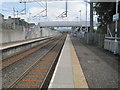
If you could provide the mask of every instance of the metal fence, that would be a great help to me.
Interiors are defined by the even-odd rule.
[[[108,50],[114,53],[115,54],[119,54],[120,56],[120,39],[116,39],[116,40],[115,42],[115,38],[105,38],[104,43],[104,49]]]
[[[84,36],[83,38],[82,36],[82,41],[87,44],[91,45],[95,45],[103,48],[104,46],[104,41],[105,35],[103,34],[90,33],[86,33]]]
[[[85,37],[81,37],[82,42],[86,44],[99,46],[100,47],[112,52],[116,54],[119,54],[120,56],[120,40],[118,37],[117,42],[118,43],[116,43],[114,38],[105,38],[105,35],[103,34],[89,33],[87,33],[83,36]]]

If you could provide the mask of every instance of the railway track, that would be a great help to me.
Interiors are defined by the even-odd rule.
[[[10,86],[8,85],[9,87],[6,88],[35,88],[34,84],[39,82],[40,83],[40,81],[36,81],[33,79],[38,79],[36,80],[40,79],[42,80],[41,83],[44,85],[41,85],[46,87],[46,85],[42,83],[44,82],[42,81],[46,82],[45,80],[50,81],[48,80],[46,80],[49,79],[51,79],[47,77],[52,75],[48,75],[51,74],[47,72],[52,72],[49,70],[54,70],[54,67],[55,61],[53,65],[53,62],[55,60],[59,55],[60,51],[65,39],[65,35],[63,38],[62,36],[60,40],[57,39],[61,37],[59,37],[55,39],[52,40],[56,42],[53,42],[57,44],[52,44],[55,46],[51,47],[50,51],[49,51],[43,55],[42,54],[41,58],[37,59],[39,60],[37,61],[26,70],[23,74],[19,76],[20,77],[16,79]],[[25,80],[25,81],[23,80],[24,83],[23,84],[26,82],[26,86],[23,85],[23,87],[19,86],[18,84],[23,81],[20,79],[24,78],[23,79],[27,78],[31,80]],[[42,64],[37,65],[37,68],[36,66],[35,68],[35,63],[37,64],[38,62]],[[50,52],[54,52],[53,54],[49,54]],[[28,74],[31,72],[32,72],[32,75]],[[53,49],[56,47],[57,47],[57,49]],[[44,67],[47,65],[49,67]],[[33,83],[32,85],[28,83]],[[40,65],[41,68],[38,67]],[[46,78],[48,79],[45,79],[43,79],[46,77]],[[53,56],[54,58],[54,59],[53,61]],[[34,66],[34,71],[33,69]],[[43,75],[41,74],[44,73]],[[61,45],[60,43],[61,41]],[[53,55],[57,55],[55,56]],[[51,57],[51,61],[50,59]],[[52,65],[50,65],[51,63]]]
[[[8,89],[13,88],[47,88],[48,84],[49,86],[50,79],[52,75],[52,73],[54,70],[55,66],[57,62],[57,60],[59,56],[61,49],[64,43],[65,39],[66,36],[62,37],[54,46],[54,47],[51,48],[50,51],[49,51],[45,54],[44,54],[42,58],[40,58],[32,65],[17,79],[8,87]]]
[[[59,38],[59,37],[55,38],[54,38],[37,46],[33,48],[19,54],[6,59],[2,61],[2,70],[5,70],[14,65],[17,63],[18,63],[24,59],[26,57],[32,54],[45,46],[53,42]]]
[[[19,60],[16,64],[15,62],[12,66],[11,64],[11,67],[7,67],[7,69],[2,70],[2,79],[3,77],[2,82],[2,87],[4,88],[8,88],[8,86],[20,76],[23,74],[21,73],[23,73],[35,62],[40,58],[54,46],[59,39],[61,37],[58,37],[54,39],[53,42],[50,43],[43,47],[37,51],[33,53],[30,55],[29,55],[21,60]]]

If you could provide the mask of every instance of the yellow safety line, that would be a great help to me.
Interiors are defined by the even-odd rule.
[[[71,52],[72,68],[73,70],[74,84],[74,88],[88,88],[88,85],[86,80],[84,74],[80,65],[80,63],[76,54],[75,50],[71,41],[70,39],[70,45],[71,47],[70,46],[71,50],[70,48]],[[69,38],[70,38],[70,37],[69,36]]]

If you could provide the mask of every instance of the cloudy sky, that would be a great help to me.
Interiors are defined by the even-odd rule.
[[[15,10],[19,12],[19,15],[18,16],[30,22],[52,21],[58,20],[60,21],[64,20],[62,21],[80,21],[80,12],[79,12],[81,9],[81,17],[82,21],[85,21],[86,19],[86,3],[82,0],[80,0],[68,1],[68,17],[64,18],[55,18],[65,11],[65,1],[49,1],[48,4],[48,15],[46,19],[46,17],[42,17],[40,16],[45,15],[45,12],[41,13],[39,13],[45,9],[45,3],[44,1],[40,2],[27,3],[27,10],[26,8],[27,12],[26,15],[22,15],[20,12],[24,9],[24,5],[23,3],[19,3],[19,0],[2,0],[2,3],[0,0],[0,3],[2,7],[0,7],[1,9],[0,8],[0,13],[2,13],[5,17],[6,19],[8,16],[12,16],[13,18],[13,8],[15,8]],[[87,4],[87,19],[89,22],[90,12],[90,6],[91,5]],[[33,0],[35,1],[37,0]],[[16,16],[17,18],[17,15]]]

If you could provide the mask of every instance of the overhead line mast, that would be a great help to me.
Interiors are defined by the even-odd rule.
[[[64,18],[68,16],[68,0],[64,0],[66,1],[65,4],[65,11],[63,12],[58,16],[55,18]]]
[[[24,3],[24,9],[20,11],[22,12],[25,11],[24,15],[25,13],[26,15],[27,10],[26,12],[26,3],[38,2],[41,1],[39,2],[43,1],[46,1],[46,3],[45,7],[46,9],[45,8],[46,13],[45,17],[46,16],[47,18],[47,14],[48,8],[47,10],[48,4],[47,6],[47,0],[20,0],[20,3]]]
[[[25,11],[25,13],[22,14],[26,14],[26,6],[27,1],[25,0],[20,0],[20,3],[24,3],[24,9],[19,12],[23,13],[21,12]]]
[[[46,16],[47,18],[47,13],[48,9],[47,11],[48,4],[47,6],[47,0],[46,1]]]
[[[68,8],[68,5],[67,0],[66,1],[66,16],[67,18],[67,14],[68,10],[67,12]]]

